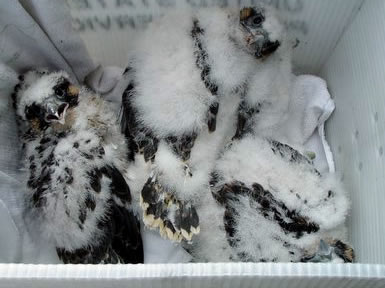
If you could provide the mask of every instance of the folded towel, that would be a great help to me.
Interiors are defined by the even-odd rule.
[[[318,77],[310,75],[303,75],[294,77],[288,114],[288,118],[281,130],[279,132],[281,140],[307,154],[313,154],[314,158],[314,164],[320,172],[335,172],[333,157],[329,146],[325,138],[324,125],[326,121],[335,109],[335,105],[327,89],[327,85],[325,81]]]

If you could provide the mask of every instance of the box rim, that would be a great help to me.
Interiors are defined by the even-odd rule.
[[[342,264],[320,263],[184,263],[180,264],[139,264],[135,265],[129,264],[108,264],[104,265],[60,264],[0,264],[0,280],[7,279],[91,279],[134,279],[143,278],[150,279],[169,278],[222,277],[273,277],[306,278],[346,278],[385,279],[385,265],[377,264]]]

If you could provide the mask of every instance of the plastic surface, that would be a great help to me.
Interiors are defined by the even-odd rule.
[[[111,287],[198,287],[221,287],[225,288],[240,287],[285,287],[289,288],[322,287],[335,288],[344,287],[348,288],[359,287],[385,287],[385,266],[380,265],[338,264],[304,264],[234,263],[218,264],[178,264],[158,265],[154,264],[140,265],[101,265],[97,266],[87,265],[0,265],[0,287],[52,287],[59,288],[82,287],[86,288]]]
[[[6,263],[10,263],[15,262],[19,260],[21,246],[19,245],[20,241],[20,237],[19,232],[9,213],[9,212],[3,201],[0,200],[0,225],[1,229],[0,238],[0,262]]]
[[[344,183],[351,195],[352,205],[351,217],[348,229],[360,263],[385,263],[385,226],[383,222],[385,217],[385,126],[385,0],[367,0],[344,35],[322,71],[322,76],[326,79],[329,86],[329,90],[336,103],[336,110],[327,124],[327,137],[334,153],[337,171],[341,173]]]

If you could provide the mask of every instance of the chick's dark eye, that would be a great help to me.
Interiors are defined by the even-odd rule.
[[[58,88],[55,90],[55,94],[59,97],[63,98],[65,95],[65,91],[62,89]]]
[[[257,15],[253,17],[252,22],[254,25],[261,25],[264,20],[263,16],[261,15]]]
[[[55,89],[55,95],[60,99],[64,99],[66,94],[66,89],[63,88],[65,87],[59,87]]]
[[[54,88],[54,92],[56,96],[60,99],[64,99],[67,95],[68,92],[69,82],[66,81],[58,85]]]

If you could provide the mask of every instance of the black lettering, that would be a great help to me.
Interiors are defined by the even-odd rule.
[[[107,6],[105,0],[98,0],[99,3],[102,8],[106,8]]]
[[[186,1],[190,6],[195,7],[207,7],[208,5],[207,1],[205,0],[186,0]]]
[[[97,24],[102,28],[105,30],[110,30],[111,28],[111,20],[110,16],[106,15],[108,16],[105,16],[105,19],[100,19],[100,18],[96,16],[94,17],[95,21],[95,24]]]
[[[90,9],[91,7],[91,6],[88,0],[67,0],[68,5],[72,8],[70,9],[79,10]]]
[[[95,30],[95,28],[93,22],[91,18],[87,18],[85,21],[85,28],[91,30]]]
[[[176,5],[176,0],[157,0],[158,5],[161,7],[175,7]]]
[[[78,18],[73,18],[72,21],[72,26],[75,31],[79,32],[83,32],[85,29],[85,25],[83,21],[82,21]]]
[[[152,15],[139,15],[135,18],[138,19],[134,22],[136,22],[136,26],[140,26],[137,28],[142,28],[142,29],[146,28],[148,24],[152,22],[153,18]]]
[[[120,7],[124,5],[131,7],[134,7],[134,5],[132,1],[130,0],[116,0],[116,7]]]
[[[116,17],[115,16],[115,20],[120,30],[121,29],[125,29],[126,27],[135,28],[135,22],[133,18],[133,17],[126,15],[120,15]]]

